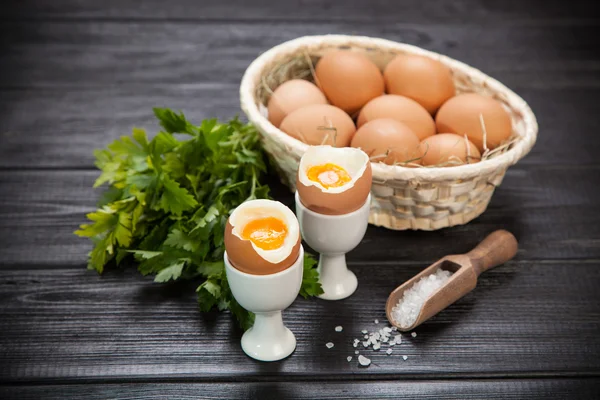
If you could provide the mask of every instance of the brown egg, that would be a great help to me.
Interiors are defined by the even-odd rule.
[[[370,191],[372,180],[372,171],[368,155],[359,149],[349,148],[335,148],[328,146],[314,146],[305,152],[300,162],[296,184],[298,194],[303,205],[314,212],[329,215],[341,215],[351,213],[364,205]],[[312,172],[316,169],[316,173]]]
[[[357,112],[365,104],[370,100],[384,93],[384,81],[380,69],[367,57],[361,53],[349,51],[329,51],[318,62],[315,69],[317,83],[331,103],[350,114]]]
[[[377,119],[384,118],[392,118],[408,126],[417,136],[421,140],[436,133],[436,129],[434,120],[424,107],[415,101],[407,97],[398,95],[383,95],[372,100],[363,107],[358,117],[357,126],[359,128],[367,122]]]
[[[450,163],[443,166],[461,165],[457,162],[468,163],[475,163],[480,161],[481,155],[476,146],[470,141],[458,135],[450,133],[441,133],[429,137],[421,141],[422,165],[426,166]],[[449,164],[455,161],[457,164]]]
[[[248,274],[261,275],[273,274],[289,268],[298,258],[301,240],[299,225],[294,213],[283,204],[275,201],[260,199],[246,202],[236,208],[231,214],[226,224],[224,235],[224,243],[229,262],[237,269]],[[244,238],[244,229],[252,227],[251,233],[261,233],[255,238]],[[251,240],[259,240],[264,249],[256,246]],[[281,242],[275,242],[278,238]]]
[[[434,114],[437,109],[446,101],[450,98],[455,95],[455,87],[453,81],[451,72],[448,67],[436,60],[431,59],[427,57],[414,55],[399,55],[390,62],[386,67],[384,71],[385,84],[387,93],[402,95],[410,98],[416,101],[424,107],[430,114]]]
[[[328,144],[337,147],[344,147],[348,146],[356,130],[354,123],[347,113],[334,106],[317,104],[306,106],[294,111],[284,118],[280,126],[281,130],[291,136],[307,144],[314,145]]]
[[[499,102],[491,98],[474,93],[470,93],[457,96],[449,100],[441,107],[436,116],[436,124],[438,132],[447,132],[462,135],[466,134],[471,141],[476,145],[480,152],[484,152],[483,139],[483,130],[480,117],[483,117],[486,133],[486,141],[488,149],[494,149],[504,141],[510,137],[512,132],[512,126],[511,119],[508,113]]]
[[[294,79],[285,82],[275,89],[268,103],[268,119],[274,126],[279,127],[283,119],[290,113],[304,106],[315,104],[328,104],[327,100],[324,94],[320,91],[316,85],[308,81],[300,79]]]
[[[419,164],[421,156],[418,137],[415,134],[407,125],[390,118],[384,118],[368,122],[361,127],[356,133],[351,143],[352,147],[360,148],[367,153],[373,162],[383,162],[391,165],[396,164],[400,164],[409,162]]]

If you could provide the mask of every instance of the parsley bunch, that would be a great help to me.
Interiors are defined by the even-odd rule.
[[[259,182],[266,172],[266,159],[261,147],[258,134],[252,126],[235,119],[221,124],[215,119],[204,120],[199,127],[187,121],[184,115],[167,109],[155,108],[154,112],[163,129],[150,141],[144,130],[135,128],[131,136],[124,136],[110,144],[107,149],[95,151],[96,166],[102,171],[93,187],[109,184],[109,188],[100,199],[97,210],[86,216],[92,223],[82,225],[75,233],[80,236],[91,238],[95,248],[90,252],[88,267],[102,273],[108,263],[120,264],[130,255],[138,262],[138,271],[144,275],[154,275],[155,282],[166,282],[181,279],[205,278],[196,291],[200,309],[204,312],[216,307],[220,310],[230,310],[245,330],[252,325],[254,316],[242,308],[234,299],[227,282],[223,260],[224,248],[223,237],[226,221],[231,211],[244,201],[259,198],[268,198],[269,187]],[[305,297],[322,294],[314,259],[306,255],[301,293]]]

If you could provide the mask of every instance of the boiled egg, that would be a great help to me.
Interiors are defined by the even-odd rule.
[[[352,147],[359,148],[366,152],[373,162],[381,162],[392,165],[411,163],[419,164],[421,155],[420,150],[420,143],[418,137],[407,125],[390,118],[381,118],[365,123],[356,133],[351,142]]]
[[[485,137],[486,147],[491,150],[495,148],[512,135],[512,124],[510,116],[500,103],[493,98],[474,93],[465,93],[452,98],[442,105],[436,116],[436,124],[438,132],[443,133],[447,132],[462,135],[466,134],[471,141],[476,145],[480,152],[484,152],[484,128],[486,133]]]
[[[316,85],[308,81],[300,79],[293,79],[285,82],[275,89],[268,102],[268,119],[274,126],[279,127],[283,119],[290,113],[304,106],[312,104],[328,104],[327,100],[324,94],[320,91]]]
[[[291,136],[301,141],[310,145],[320,145],[327,144],[339,147],[344,147],[349,145],[352,137],[356,130],[354,123],[348,114],[333,105],[313,104],[296,110],[285,117],[280,126],[281,130]]]
[[[407,125],[418,137],[421,140],[436,133],[436,127],[433,119],[427,110],[415,101],[407,97],[398,95],[383,95],[372,100],[363,107],[358,117],[357,126],[359,128],[366,123],[373,120],[383,118],[391,118]]]
[[[245,273],[257,275],[273,274],[289,268],[298,259],[301,239],[299,225],[295,215],[290,209],[280,202],[269,200],[252,200],[243,203],[232,212],[227,222],[224,237],[224,243],[228,258],[232,266]]]
[[[399,55],[388,63],[384,71],[385,84],[387,93],[402,95],[410,98],[416,101],[424,107],[430,114],[434,114],[441,105],[450,98],[455,95],[455,87],[450,69],[440,62],[425,56],[411,55]]]
[[[318,62],[315,69],[316,82],[332,104],[351,114],[356,112],[370,100],[384,93],[384,81],[380,70],[367,56],[359,52],[340,50],[327,52]]]
[[[312,146],[305,152],[300,161],[296,184],[299,197],[304,206],[317,213],[331,215],[342,215],[355,211],[364,205],[370,191],[372,180],[372,172],[368,155],[359,149],[351,148],[336,148],[329,146]]]
[[[427,166],[435,165],[436,166],[450,166],[471,163],[475,163],[480,161],[481,155],[476,146],[470,141],[463,136],[450,133],[441,133],[429,137],[421,141],[422,165]]]

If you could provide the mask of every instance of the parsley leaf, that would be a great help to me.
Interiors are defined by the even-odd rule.
[[[124,136],[108,145],[106,149],[95,151],[96,165],[101,172],[93,187],[107,184],[108,188],[100,198],[98,209],[87,215],[89,223],[81,225],[75,234],[92,239],[94,246],[89,255],[88,267],[102,273],[109,262],[120,264],[130,254],[138,264],[138,271],[144,275],[154,275],[154,281],[162,283],[184,279],[197,279],[203,282],[196,288],[200,311],[208,311],[214,308],[230,311],[244,329],[250,328],[255,316],[241,307],[234,298],[228,284],[223,261],[224,247],[223,236],[227,219],[233,209],[246,200],[269,197],[269,187],[260,183],[267,171],[268,160],[263,151],[255,128],[236,119],[223,124],[215,119],[206,119],[198,127],[189,122],[183,114],[164,108],[154,108],[154,113],[163,129],[150,140],[143,129],[134,128],[131,136]],[[305,255],[304,274],[300,294],[305,297],[314,296],[322,293],[314,258]],[[175,134],[184,134],[182,141]]]

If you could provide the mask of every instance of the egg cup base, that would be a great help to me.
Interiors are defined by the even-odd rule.
[[[245,354],[254,359],[267,362],[276,361],[283,359],[291,355],[296,347],[296,339],[294,335],[288,328],[283,325],[281,311],[269,313],[256,313],[254,326],[244,333],[241,340],[241,346]]]

